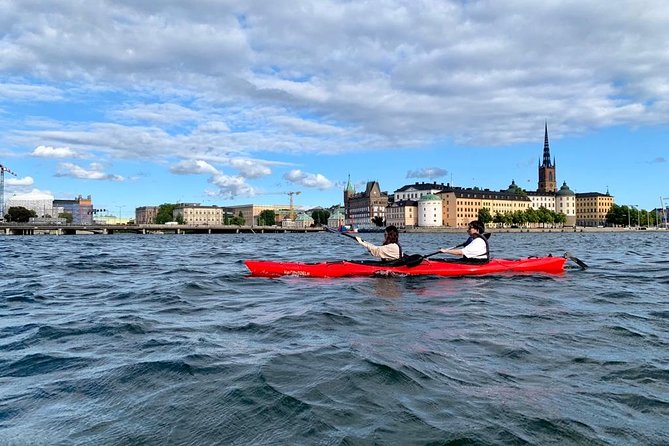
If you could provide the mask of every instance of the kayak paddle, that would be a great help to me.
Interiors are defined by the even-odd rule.
[[[575,262],[580,268],[584,270],[589,267],[588,266],[587,264],[574,256],[569,252],[565,252],[564,257]]]
[[[423,259],[442,253],[441,250],[431,253],[425,255],[417,254],[410,255],[405,257],[405,265],[411,267],[416,266],[421,263]],[[456,249],[465,246],[466,241],[460,244],[448,249]],[[492,233],[483,233],[482,235],[488,240]]]
[[[334,233],[341,235],[346,236],[353,239],[356,239],[356,236],[353,235],[345,232],[342,232],[338,230],[325,226],[324,225],[325,230],[329,232]]]

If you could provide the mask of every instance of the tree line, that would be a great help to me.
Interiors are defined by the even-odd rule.
[[[606,220],[607,224],[614,226],[657,226],[661,221],[662,217],[656,210],[649,211],[626,205],[619,205],[613,204],[606,215]]]
[[[485,224],[492,222],[508,226],[514,225],[521,226],[528,224],[551,224],[564,225],[566,222],[566,214],[550,210],[542,206],[538,209],[530,208],[523,210],[509,211],[501,213],[499,211],[492,215],[489,208],[481,208],[478,213],[478,219]]]

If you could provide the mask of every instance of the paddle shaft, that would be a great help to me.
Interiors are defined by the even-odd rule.
[[[337,233],[337,234],[341,235],[354,239],[358,238],[357,237],[351,234],[344,232],[339,231],[325,226],[326,231],[333,233]]]

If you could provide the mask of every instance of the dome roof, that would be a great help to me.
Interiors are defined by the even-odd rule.
[[[423,195],[419,200],[420,201],[441,201],[441,197],[438,196],[434,194],[425,194],[427,195]]]
[[[555,194],[558,196],[575,196],[575,193],[567,186],[566,181],[565,181],[558,192]]]

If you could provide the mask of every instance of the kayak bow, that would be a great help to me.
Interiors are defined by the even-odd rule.
[[[245,264],[250,271],[252,276],[266,277],[293,276],[324,278],[337,277],[385,275],[421,275],[454,276],[479,275],[510,273],[541,273],[556,274],[564,271],[566,257],[550,256],[546,257],[533,257],[510,260],[506,259],[493,259],[484,264],[463,263],[455,261],[425,259],[417,265],[413,266],[402,265],[393,267],[392,262],[366,261],[340,261],[315,263],[285,262],[258,260],[244,260]]]

